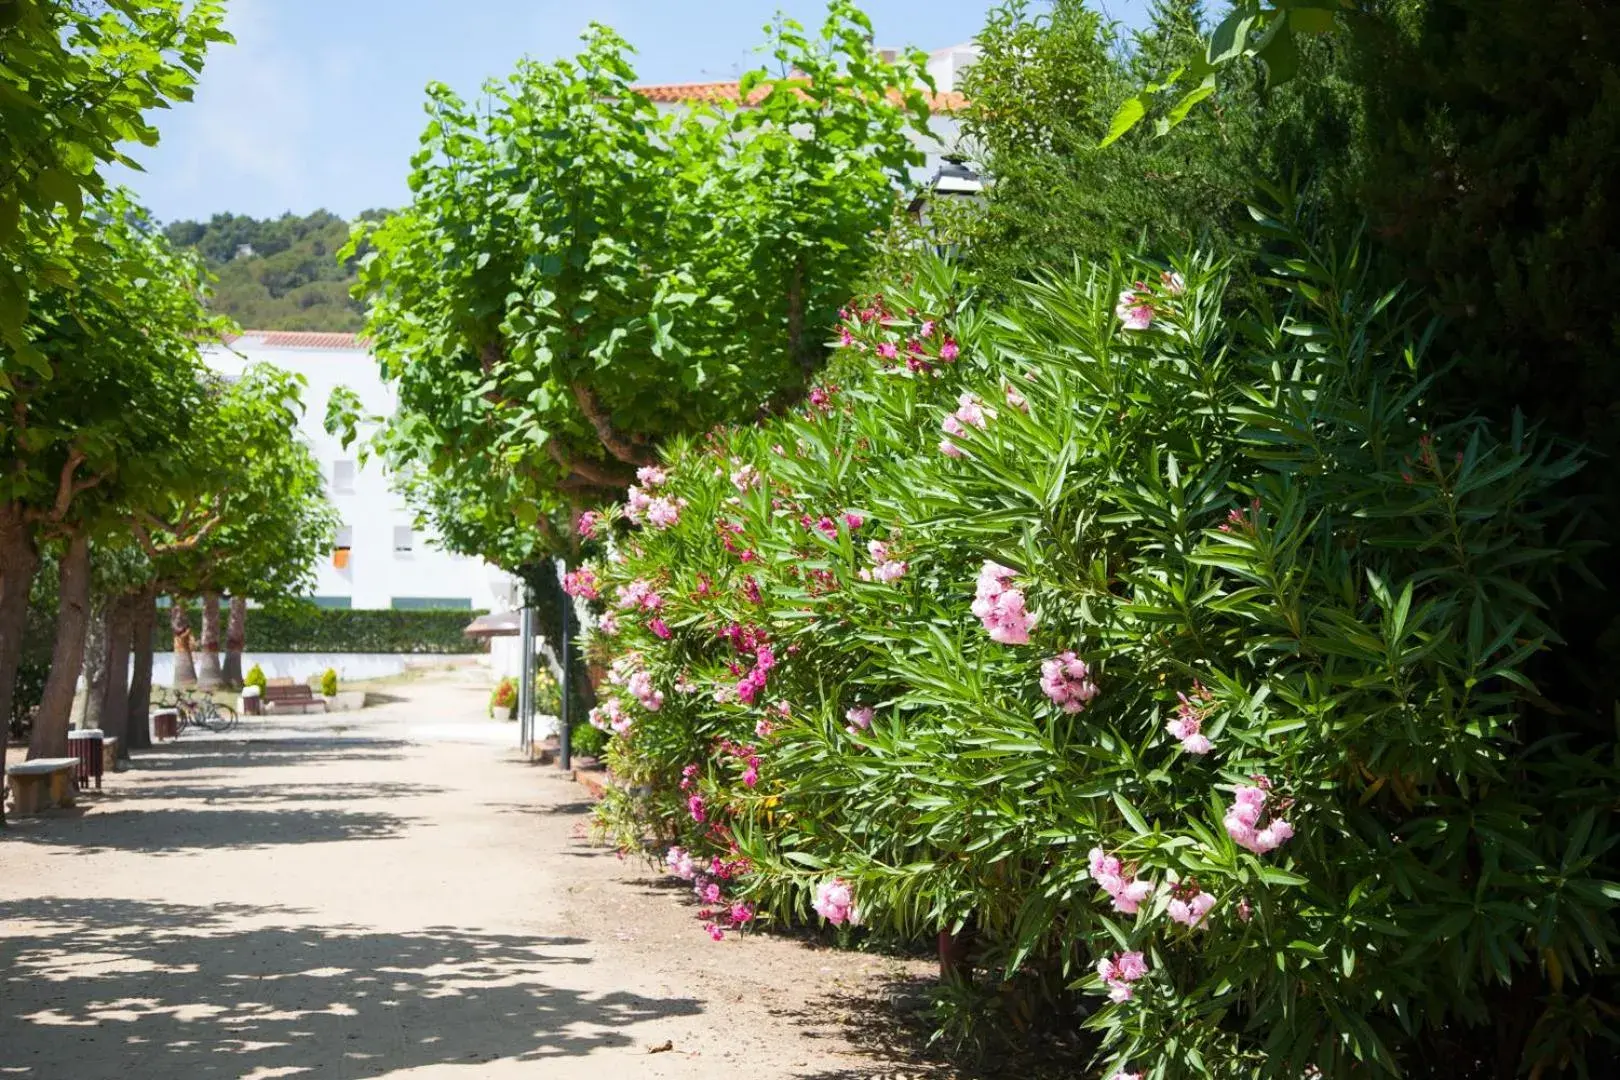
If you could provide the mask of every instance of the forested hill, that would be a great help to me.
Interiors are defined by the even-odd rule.
[[[172,244],[198,249],[218,279],[211,308],[234,318],[244,329],[352,331],[361,327],[363,309],[348,293],[355,280],[354,266],[340,264],[335,255],[349,238],[349,222],[322,209],[304,217],[290,214],[268,220],[220,213],[207,222],[176,221],[165,229]],[[362,217],[378,217],[382,211],[367,211]]]

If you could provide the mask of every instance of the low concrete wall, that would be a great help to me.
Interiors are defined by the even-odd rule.
[[[483,657],[477,654],[459,654],[297,653],[247,653],[243,657],[244,674],[257,663],[269,678],[291,678],[302,683],[330,668],[335,669],[341,681],[377,678],[400,674],[409,667],[436,666],[451,661],[467,662],[469,667],[481,668]],[[154,655],[153,686],[160,687],[172,685],[173,653],[161,652]]]

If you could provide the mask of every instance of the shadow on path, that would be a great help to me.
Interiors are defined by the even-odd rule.
[[[701,1005],[691,998],[652,998],[621,992],[586,994],[547,985],[547,971],[591,961],[554,950],[585,943],[579,938],[530,938],[435,927],[408,933],[379,933],[348,926],[241,925],[247,921],[287,922],[293,911],[224,905],[204,907],[122,900],[47,898],[0,904],[0,921],[9,936],[0,939],[0,1074],[83,1080],[126,1080],[130,1077],[213,1078],[299,1074],[359,1078],[438,1063],[472,1064],[505,1058],[536,1061],[631,1045],[623,1027],[640,1021],[697,1014]]]

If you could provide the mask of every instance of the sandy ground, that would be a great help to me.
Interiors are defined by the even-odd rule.
[[[711,943],[680,892],[642,867],[588,844],[586,793],[549,766],[529,766],[515,755],[515,725],[489,722],[482,713],[487,690],[468,673],[443,672],[394,688],[400,700],[353,715],[250,719],[229,739],[188,732],[179,743],[143,754],[81,812],[20,821],[0,839],[0,1077],[87,1080],[146,1078],[576,1077],[837,1078],[940,1075],[859,1030],[872,998],[925,973],[924,966],[760,935]]]

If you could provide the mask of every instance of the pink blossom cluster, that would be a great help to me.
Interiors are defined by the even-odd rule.
[[[602,634],[606,636],[616,636],[619,630],[619,626],[616,618],[610,613],[604,613],[597,622],[597,630]]]
[[[1131,288],[1120,292],[1115,310],[1116,317],[1120,319],[1125,329],[1136,331],[1149,329],[1156,316],[1155,296],[1151,286],[1146,281],[1136,281]],[[1160,274],[1162,291],[1169,296],[1176,296],[1185,292],[1185,281],[1181,274],[1173,271],[1167,271]]]
[[[576,531],[581,538],[590,539],[595,537],[597,529],[601,522],[601,515],[594,511],[587,511],[580,514],[576,524]]]
[[[679,522],[681,512],[686,504],[684,499],[665,496],[651,498],[646,507],[645,514],[646,521],[658,529],[664,530],[672,527]]]
[[[1179,740],[1184,751],[1197,755],[1208,754],[1213,748],[1213,742],[1202,733],[1201,726],[1211,696],[1201,685],[1194,683],[1194,695],[1196,702],[1183,693],[1178,692],[1179,703],[1176,716],[1167,723],[1166,729],[1175,738]]]
[[[969,427],[982,430],[986,428],[988,419],[995,419],[995,410],[984,406],[975,394],[966,392],[959,396],[957,411],[944,416],[941,426],[947,436],[960,437],[967,435]],[[949,438],[944,438],[939,445],[940,452],[957,459],[966,453]]]
[[[1044,693],[1067,713],[1079,713],[1098,694],[1098,688],[1091,679],[1088,665],[1070,650],[1042,662],[1040,684]]]
[[[666,857],[666,864],[671,875],[687,880],[693,880],[697,873],[694,861],[690,853],[680,846],[673,846],[668,851]]]
[[[981,620],[991,639],[1002,644],[1016,645],[1027,644],[1029,640],[1029,630],[1036,624],[1037,616],[1027,611],[1024,594],[1009,584],[1017,571],[986,559],[983,565],[978,579],[972,613]]]
[[[1116,1002],[1129,1001],[1135,996],[1133,984],[1148,975],[1148,968],[1143,954],[1138,951],[1117,952],[1111,957],[1106,957],[1098,961],[1096,970],[1109,989],[1109,998]]]
[[[739,700],[745,704],[752,705],[760,692],[765,688],[770,670],[776,665],[774,650],[767,644],[760,644],[755,651],[755,661],[753,667],[736,686],[736,694]]]
[[[1237,786],[1234,796],[1234,802],[1224,816],[1224,824],[1229,835],[1239,845],[1256,854],[1267,854],[1294,836],[1294,831],[1290,823],[1276,815],[1275,811],[1268,813],[1269,783],[1262,777],[1257,777],[1255,786]]]
[[[667,483],[668,475],[664,469],[656,466],[645,466],[637,470],[637,480],[639,484],[648,489],[656,489]]]
[[[869,729],[875,717],[875,710],[870,706],[857,706],[847,710],[845,715],[849,723],[845,730],[851,735],[855,735],[860,731]]]
[[[851,925],[859,925],[860,921],[858,912],[854,902],[852,886],[841,878],[834,878],[819,884],[812,905],[813,909],[832,925],[841,925],[847,922]]]
[[[654,586],[644,579],[636,579],[630,583],[619,587],[616,591],[616,605],[620,610],[637,609],[653,612],[659,611],[664,606],[664,600],[655,590]]]
[[[571,572],[565,575],[563,588],[568,596],[594,600],[599,598],[599,584],[592,570],[588,566]]]
[[[653,687],[651,675],[644,671],[638,671],[630,676],[627,682],[627,690],[636,698],[643,708],[650,712],[658,712],[664,703],[664,694]]]
[[[759,471],[751,464],[746,463],[730,474],[730,480],[739,492],[745,494],[762,483],[763,478]]]
[[[879,540],[873,540],[868,543],[868,552],[874,565],[869,568],[862,568],[857,574],[864,581],[875,581],[888,584],[898,580],[908,572],[908,563],[893,558],[889,543]]]
[[[1024,395],[1008,383],[1004,388],[1005,399],[1008,406],[1023,412],[1028,412],[1028,402]]]
[[[1217,902],[1214,896],[1199,889],[1195,883],[1178,891],[1168,903],[1167,912],[1172,921],[1190,928],[1199,928],[1205,924],[1208,915]]]
[[[838,392],[838,387],[831,385],[825,384],[812,387],[807,396],[810,408],[809,412],[812,419],[819,413],[831,413],[833,406],[833,398]]]
[[[623,736],[630,732],[633,720],[623,709],[622,704],[615,698],[608,698],[600,705],[592,709],[588,716],[589,722],[596,728]]]
[[[1154,886],[1150,882],[1136,878],[1133,874],[1127,873],[1120,859],[1116,856],[1107,854],[1101,847],[1096,847],[1089,852],[1089,868],[1091,876],[1112,899],[1114,909],[1124,914],[1136,914],[1142,902],[1152,894]]]

